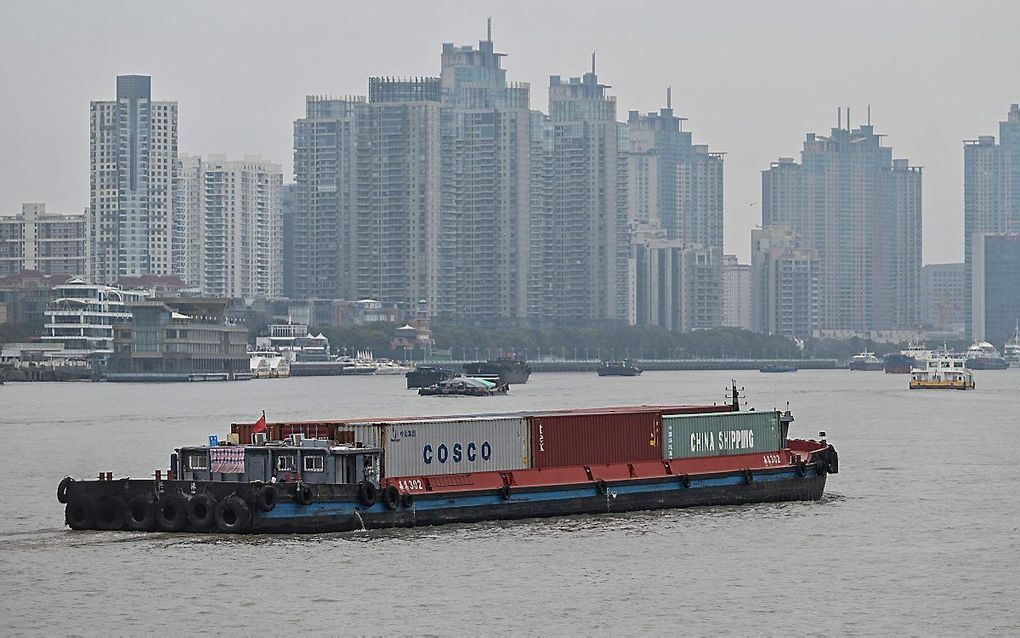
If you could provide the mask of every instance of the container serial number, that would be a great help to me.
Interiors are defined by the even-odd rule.
[[[780,465],[783,463],[781,454],[769,454],[763,456],[763,460],[765,465]]]
[[[410,480],[404,480],[398,481],[398,488],[403,491],[407,492],[412,491],[424,491],[425,488],[422,480],[414,479]]]

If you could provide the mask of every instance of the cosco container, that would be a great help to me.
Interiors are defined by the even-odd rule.
[[[528,420],[522,417],[494,417],[496,418],[434,419],[408,420],[383,424],[385,433],[384,450],[384,472],[386,477],[413,476],[527,469],[530,459]]]
[[[572,414],[548,414],[531,417],[532,468],[544,468],[561,466],[621,463],[661,459],[661,414],[656,411],[637,412],[580,413]]]
[[[757,412],[738,412],[715,414],[683,415],[668,415],[663,417],[662,428],[663,437],[662,448],[662,459],[673,459],[743,454],[759,452],[773,452],[782,448],[779,418],[779,413],[774,411]]]

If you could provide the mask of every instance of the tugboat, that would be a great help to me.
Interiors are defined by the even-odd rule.
[[[865,351],[851,357],[848,368],[852,371],[880,371],[884,369],[884,362],[871,352]]]
[[[432,386],[419,389],[418,394],[422,396],[483,396],[504,395],[508,393],[509,388],[507,384],[497,381],[491,381],[487,379],[467,377],[459,377],[442,381]]]
[[[405,376],[408,389],[423,388],[432,386],[442,381],[454,378],[455,375],[452,369],[429,365],[417,365],[414,369],[406,373]]]
[[[759,368],[759,372],[764,373],[780,373],[797,372],[798,368],[788,364],[782,364],[778,362],[771,362]]]
[[[643,370],[630,360],[611,361],[602,361],[596,369],[598,376],[629,376],[627,377],[639,376]]]
[[[924,366],[912,369],[909,389],[945,389],[968,390],[975,388],[973,374],[967,366],[967,359],[964,355],[951,352],[943,348],[930,359],[924,362]]]
[[[820,431],[818,439],[791,439],[788,435],[793,418],[789,411],[741,411],[735,389],[732,404],[645,406],[523,413],[395,419],[354,419],[267,423],[264,416],[256,422],[233,424],[227,441],[178,447],[170,456],[170,470],[155,470],[154,478],[134,479],[101,472],[99,480],[62,479],[57,488],[57,500],[65,506],[65,523],[74,530],[96,529],[175,532],[266,533],[314,533],[687,507],[821,499],[828,474],[838,472],[838,455]]]
[[[505,357],[501,357],[483,362],[473,362],[464,364],[463,368],[465,375],[473,377],[492,378],[497,377],[507,384],[525,384],[530,376],[531,370],[527,363],[511,354]]]
[[[1003,353],[1003,357],[1010,365],[1020,367],[1020,322],[1018,322],[1015,334],[1012,338],[1005,343]]]
[[[968,368],[976,370],[998,370],[1007,369],[1010,364],[1003,358],[995,347],[990,343],[986,341],[977,341],[968,348],[966,364]]]

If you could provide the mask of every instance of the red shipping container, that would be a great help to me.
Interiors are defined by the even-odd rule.
[[[661,459],[661,414],[656,411],[619,413],[585,413],[536,416],[531,418],[532,468],[635,462]]]

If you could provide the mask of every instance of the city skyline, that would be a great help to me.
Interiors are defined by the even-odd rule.
[[[759,220],[760,174],[775,158],[795,155],[795,141],[807,131],[822,133],[835,123],[835,108],[850,105],[854,126],[864,121],[866,105],[898,154],[925,168],[924,263],[963,261],[963,141],[991,132],[1007,106],[1016,101],[993,68],[1017,48],[1010,38],[994,37],[1019,9],[1008,3],[930,10],[922,5],[856,5],[858,14],[882,17],[867,23],[873,34],[867,51],[854,47],[851,27],[825,29],[825,38],[805,25],[832,23],[840,12],[799,2],[751,8],[734,18],[708,5],[649,17],[619,16],[619,21],[604,19],[606,10],[575,3],[544,8],[545,18],[536,22],[527,7],[479,4],[442,18],[427,7],[406,5],[382,27],[370,13],[351,7],[318,7],[324,15],[336,15],[363,25],[339,39],[301,38],[309,50],[295,53],[290,31],[301,14],[274,9],[272,21],[250,5],[198,9],[198,5],[152,6],[144,30],[127,5],[109,5],[101,16],[78,6],[57,6],[8,3],[0,10],[3,59],[20,61],[0,67],[0,80],[16,94],[36,97],[9,102],[0,129],[0,145],[19,150],[0,158],[0,208],[11,213],[28,201],[46,202],[50,211],[80,211],[88,200],[87,135],[82,134],[81,103],[109,98],[111,76],[140,72],[155,77],[154,100],[175,100],[180,106],[180,150],[194,154],[258,155],[282,165],[285,181],[291,181],[291,127],[307,94],[364,94],[366,75],[435,75],[441,42],[472,42],[484,37],[485,17],[493,16],[494,38],[509,56],[512,77],[531,83],[533,107],[543,108],[549,75],[582,66],[594,48],[599,52],[599,78],[614,87],[618,121],[629,111],[652,112],[663,103],[667,85],[673,87],[674,112],[695,121],[698,136],[726,155],[726,251],[749,261],[749,231]],[[231,74],[207,70],[180,47],[140,46],[141,42],[165,43],[183,38],[200,40],[200,59],[226,54]],[[53,58],[49,51],[81,41],[86,33],[89,56]],[[980,39],[981,47],[954,47],[951,55],[936,45],[951,32],[955,40]],[[241,53],[258,43],[257,64]],[[924,60],[897,52],[924,49]],[[568,21],[576,27],[567,36],[558,26]],[[702,18],[691,24],[678,18],[696,14]],[[757,64],[761,50],[774,62]],[[313,24],[309,37],[325,31]],[[790,55],[809,48],[813,55]],[[631,44],[640,34],[643,47]],[[17,55],[29,47],[33,56]],[[371,48],[371,58],[358,54]]]

